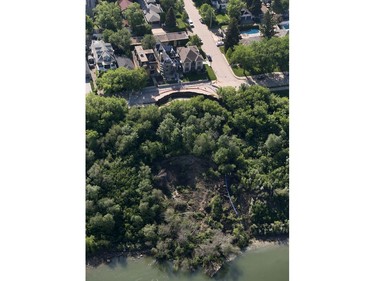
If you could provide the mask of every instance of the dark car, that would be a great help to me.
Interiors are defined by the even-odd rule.
[[[207,59],[211,62],[212,62],[212,57],[209,55],[207,55]]]

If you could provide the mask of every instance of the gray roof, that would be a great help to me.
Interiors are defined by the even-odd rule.
[[[133,61],[129,58],[124,56],[116,56],[116,60],[117,60],[118,67],[124,67],[130,69],[134,69],[134,65]]]
[[[204,61],[203,57],[200,55],[198,47],[194,45],[195,46],[179,47],[177,50],[178,53],[180,57],[182,63],[196,61],[194,62],[200,61]]]
[[[149,4],[147,6],[148,11],[152,11],[158,14],[160,14],[162,11],[161,7],[159,6],[161,5]]]
[[[101,62],[105,62],[103,61],[110,62],[115,61],[114,55],[114,51],[110,43],[106,43],[102,40],[98,41],[92,41],[91,48],[91,50],[92,52],[96,63]]]
[[[151,11],[147,13],[146,12],[145,18],[146,16],[146,19],[149,23],[158,22],[160,21],[160,16],[159,14],[154,12],[155,11]]]
[[[162,34],[157,34],[153,36],[157,38],[156,39],[163,43],[167,42],[183,40],[187,40],[189,39],[188,35],[185,31],[183,32],[173,32]]]

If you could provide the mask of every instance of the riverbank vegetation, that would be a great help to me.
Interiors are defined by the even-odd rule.
[[[101,97],[89,93],[86,102],[86,248],[88,257],[97,256],[104,251],[146,251],[159,260],[172,260],[176,269],[193,270],[201,266],[212,276],[223,264],[247,246],[251,238],[264,238],[277,235],[288,234],[288,203],[289,199],[288,170],[288,98],[280,97],[259,86],[248,87],[244,86],[238,90],[229,87],[219,89],[220,102],[197,97],[184,101],[175,101],[164,107],[150,106],[139,108],[128,108],[125,99],[114,97]],[[228,179],[228,190],[223,180],[226,174]]]

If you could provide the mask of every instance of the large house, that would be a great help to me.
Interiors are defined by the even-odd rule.
[[[117,67],[116,59],[114,55],[114,51],[110,43],[106,43],[102,40],[98,41],[92,41],[91,48],[91,53],[94,59],[95,66],[98,71],[106,71],[109,69],[116,69]]]
[[[204,59],[203,58],[200,54],[199,50],[197,46],[189,46],[185,47],[181,47],[177,48],[177,52],[180,58],[180,62],[182,66],[183,72],[184,73],[186,73],[192,71],[201,71],[205,68],[203,68],[203,63]]]
[[[157,42],[154,49],[156,57],[159,63],[159,72],[165,81],[171,81],[178,80],[179,74],[178,76],[178,72],[180,65],[179,58],[176,52],[173,47],[173,46],[168,45]]]
[[[184,31],[182,32],[171,32],[159,34],[154,34],[155,40],[161,42],[161,43],[171,45],[175,47],[180,46],[185,46],[189,39],[188,34]]]
[[[158,68],[158,63],[155,56],[154,51],[151,49],[146,49],[146,50],[141,46],[135,46],[133,53],[133,61],[135,66],[138,67],[144,67],[148,73],[149,74],[153,76],[158,74],[157,70]]]
[[[159,4],[147,4],[146,7],[146,9],[144,9],[144,15],[146,19],[147,22],[152,25],[160,25],[160,15],[163,11]]]
[[[221,11],[223,11],[223,13],[226,9],[227,5],[229,1],[230,0],[212,0],[211,3],[216,9],[216,10]]]

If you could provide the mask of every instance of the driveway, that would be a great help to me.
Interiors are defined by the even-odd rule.
[[[235,77],[226,59],[219,49],[216,45],[215,37],[213,33],[209,30],[207,26],[201,23],[199,20],[201,18],[197,9],[194,5],[192,0],[184,0],[185,5],[185,9],[189,16],[189,17],[193,22],[195,27],[192,29],[193,33],[198,35],[201,39],[203,43],[202,48],[205,53],[211,55],[212,59],[211,65],[216,75],[217,79],[216,86],[232,86],[236,87],[242,84],[242,83],[246,83],[246,79],[239,79]]]

